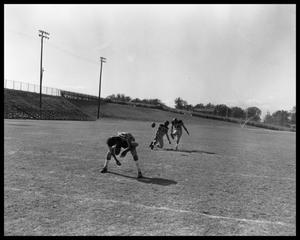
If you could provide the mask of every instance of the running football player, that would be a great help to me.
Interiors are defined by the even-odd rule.
[[[174,118],[171,123],[172,124],[171,127],[171,134],[170,134],[172,138],[172,139],[176,138],[176,150],[178,150],[178,146],[182,135],[182,129],[183,127],[189,136],[189,133],[182,120],[178,120],[177,118]]]
[[[163,148],[164,144],[163,137],[166,135],[170,145],[171,143],[168,133],[169,127],[168,129],[169,121],[165,121],[165,123],[164,124],[160,124],[158,128],[154,139],[149,146],[152,150],[154,147],[154,146],[158,146],[159,148]]]

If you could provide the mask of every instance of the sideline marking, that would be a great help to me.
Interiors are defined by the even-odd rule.
[[[235,175],[248,177],[261,178],[270,178],[276,180],[286,180],[295,181],[296,179],[296,177],[294,178],[279,177],[279,178],[275,176],[274,177],[272,176],[262,176],[250,174],[234,173],[227,172],[217,171],[213,171],[216,172],[221,173],[227,175]]]
[[[59,197],[67,198],[71,198],[82,201],[103,202],[108,202],[117,203],[125,205],[131,205],[135,207],[145,208],[148,209],[163,210],[176,212],[183,213],[187,213],[205,216],[209,218],[221,219],[225,219],[229,220],[246,222],[262,224],[275,224],[285,226],[290,226],[294,227],[296,225],[278,221],[274,222],[266,220],[258,220],[252,219],[238,218],[222,216],[208,214],[197,212],[186,210],[169,208],[167,207],[163,207],[149,206],[138,203],[133,203],[128,201],[124,201],[109,199],[95,199],[87,197],[82,197],[81,195],[69,196],[65,194],[58,194],[54,193],[51,195],[61,196]],[[29,190],[23,190],[25,191],[29,191],[34,192],[39,195],[42,195],[46,197],[46,195],[45,195],[39,191]],[[22,190],[24,189],[12,188],[8,187],[7,190]]]
[[[267,224],[276,224],[286,226],[295,226],[292,224],[290,224],[282,222],[276,221],[278,222],[274,222],[266,220],[256,220],[240,218],[228,217],[223,216],[213,215],[202,213],[185,210],[168,208],[169,207],[163,207],[149,206],[137,203],[133,203],[126,201],[121,201],[109,199],[98,199],[84,198],[85,200],[99,202],[97,201],[104,202],[108,202],[119,203],[127,205],[135,205],[133,206],[149,209],[164,210],[177,212],[184,213],[190,213],[194,214],[201,215],[211,218],[216,218],[232,220],[237,221],[249,222]]]
[[[13,155],[17,153],[19,151],[17,150],[13,151],[13,150],[9,151],[8,151],[3,154],[12,155]]]
[[[102,202],[107,202],[120,203],[126,205],[132,205],[136,207],[146,208],[147,209],[164,210],[183,213],[188,213],[200,215],[205,216],[211,218],[225,219],[230,220],[248,222],[258,223],[265,224],[274,224],[286,226],[295,226],[292,224],[286,223],[278,221],[274,222],[266,220],[258,220],[239,218],[229,217],[214,215],[202,213],[186,210],[178,209],[174,209],[166,207],[163,207],[149,206],[137,203],[133,203],[126,201],[122,201],[110,199],[100,199],[82,198],[87,201]]]

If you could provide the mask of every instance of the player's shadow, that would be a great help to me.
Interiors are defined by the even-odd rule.
[[[159,185],[166,186],[173,184],[177,184],[177,182],[176,181],[162,178],[154,178],[146,177],[138,178],[122,174],[110,171],[106,172],[109,173],[120,176],[136,180],[140,182],[141,182],[149,184],[155,184]]]
[[[204,151],[200,150],[186,150],[182,149],[178,150],[171,148],[165,148],[163,149],[158,150],[161,151],[171,151],[178,152],[193,153],[199,153],[203,154],[201,153],[210,154],[217,154],[213,152]]]

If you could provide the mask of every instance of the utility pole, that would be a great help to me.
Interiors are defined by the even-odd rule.
[[[101,88],[101,84],[102,68],[102,64],[106,62],[106,58],[102,57],[100,57],[101,64],[100,67],[100,75],[99,88],[99,92],[98,107],[98,112],[97,117],[99,120],[100,112],[100,104]]]
[[[51,35],[47,32],[42,30],[39,30],[39,37],[41,37],[41,52],[40,69],[40,110],[41,112],[42,104],[42,82],[43,72],[44,70],[42,66],[43,49],[43,40],[44,38],[49,39],[49,37],[47,36]]]

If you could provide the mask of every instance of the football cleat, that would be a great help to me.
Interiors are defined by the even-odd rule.
[[[119,166],[121,166],[121,163],[118,161],[116,161],[116,164]]]
[[[143,178],[143,176],[141,172],[139,172],[137,178]]]

